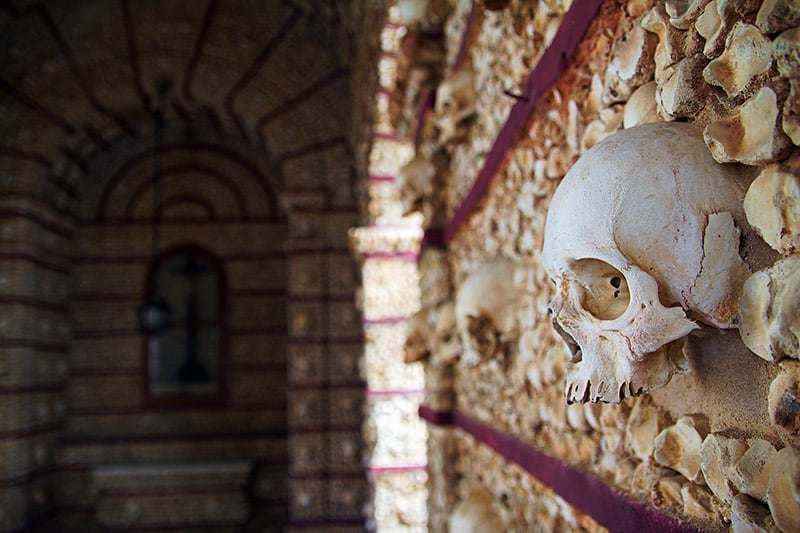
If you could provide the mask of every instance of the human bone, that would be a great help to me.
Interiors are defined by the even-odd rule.
[[[745,345],[757,355],[768,361],[775,361],[785,357],[800,358],[800,255],[792,255],[779,261],[769,268],[753,274],[744,284],[739,307],[739,333]]]
[[[567,406],[566,411],[566,419],[570,427],[578,431],[583,432],[588,431],[590,427],[587,422],[583,408],[583,404],[572,404]]]
[[[738,229],[745,217],[740,203],[744,194],[737,167],[716,165],[702,141],[699,128],[685,123],[643,124],[617,133],[592,148],[573,166],[553,196],[545,227],[542,265],[556,285],[557,293],[550,306],[555,326],[574,353],[567,377],[566,401],[598,401],[613,402],[663,386],[674,373],[687,371],[680,340],[698,327],[685,313],[716,327],[731,328],[742,282],[750,272],[738,256]],[[727,231],[706,232],[707,225]]]
[[[452,362],[458,358],[461,353],[462,348],[459,336],[456,330],[455,319],[454,302],[448,301],[438,306],[435,310],[434,314],[435,318],[434,320],[435,324],[433,332],[433,341],[431,349],[432,357],[436,362],[444,364]]]
[[[649,396],[638,397],[630,413],[625,430],[625,445],[637,457],[642,460],[646,460],[653,454],[656,438],[663,429],[671,425],[672,421],[665,410],[653,402]]]
[[[501,519],[492,507],[492,495],[484,489],[477,489],[470,493],[468,497],[457,505],[448,519],[448,533],[495,533],[506,529]]]
[[[722,87],[730,98],[739,94],[747,85],[754,76],[764,73],[769,69],[772,63],[772,42],[757,27],[740,22],[736,22],[726,39],[725,51],[719,57],[712,60],[703,71],[703,77],[709,84]]]
[[[435,106],[436,124],[439,129],[439,141],[445,143],[455,139],[459,136],[459,126],[467,119],[473,116],[476,112],[476,104],[478,96],[474,86],[474,73],[470,66],[461,68],[442,81],[436,91]]]
[[[420,288],[421,304],[424,307],[432,307],[444,301],[452,298],[453,288],[451,279],[450,268],[446,254],[441,250],[435,249],[431,247],[426,247],[422,252],[418,261],[420,276],[419,284]]]
[[[471,274],[457,290],[455,305],[456,327],[461,337],[464,353],[461,360],[468,364],[475,364],[479,361],[499,355],[505,348],[506,343],[517,338],[519,328],[516,310],[516,306],[520,298],[520,288],[514,283],[519,274],[520,265],[508,258],[500,258],[484,265]]]
[[[768,408],[772,423],[784,429],[792,436],[800,435],[800,364],[793,362],[786,362],[781,365],[781,370],[771,384],[768,397]]]
[[[734,533],[773,533],[778,531],[767,507],[760,502],[745,494],[738,494],[732,499],[731,510],[731,531]]]
[[[649,0],[631,0],[625,4],[625,9],[627,13],[631,18],[635,18],[641,16],[650,7],[651,3]]]
[[[700,452],[700,467],[707,485],[718,499],[729,504],[737,491],[731,481],[734,466],[747,449],[747,443],[743,440],[712,433],[709,433],[703,441]]]
[[[429,343],[432,336],[432,328],[429,320],[430,312],[430,308],[422,308],[409,318],[407,322],[407,337],[404,346],[404,362],[409,363],[427,360],[430,356],[430,352]]]
[[[399,169],[396,183],[399,189],[405,213],[415,210],[420,210],[424,201],[430,199],[434,193],[434,185],[433,181],[436,173],[436,168],[429,158],[419,155]],[[431,218],[429,213],[427,218]]]
[[[666,468],[659,465],[651,458],[639,463],[635,468],[630,481],[632,491],[640,495],[649,497],[653,487],[662,479],[673,476],[674,472]]]
[[[669,16],[670,24],[676,28],[683,30],[688,30],[700,15],[705,7],[709,0],[666,0],[664,3],[666,12]]]
[[[800,250],[800,178],[788,172],[783,171],[776,165],[770,165],[763,170],[750,186],[744,200],[744,207],[748,222],[771,247],[784,255],[791,254]]]
[[[800,76],[789,80],[789,85],[790,89],[788,98],[784,101],[783,112],[782,127],[785,134],[789,137],[793,144],[800,145]]]
[[[751,165],[757,165],[778,160],[786,156],[791,148],[791,141],[783,132],[777,121],[779,113],[776,94],[770,87],[764,87],[739,107],[738,112],[727,118],[708,124],[704,131],[704,138],[714,158],[720,163],[739,162]]]
[[[684,504],[681,490],[687,479],[681,475],[672,475],[674,476],[664,477],[658,480],[651,490],[650,500],[653,502],[654,507],[658,508],[663,507],[682,508]]]
[[[724,25],[717,9],[717,2],[713,0],[707,4],[695,23],[695,28],[700,36],[707,40],[702,51],[706,57],[711,58],[717,55],[717,47],[721,47],[723,41],[719,38],[724,36]]]
[[[627,101],[634,89],[652,79],[654,70],[653,56],[658,39],[640,25],[636,25],[613,44],[605,79],[604,100],[607,104]]]
[[[632,490],[634,475],[638,466],[642,463],[629,457],[621,459],[611,454],[603,456],[608,462],[601,465],[602,470],[609,472],[613,475],[614,483],[616,486],[628,491]]]
[[[800,4],[795,0],[764,0],[757,14],[756,20],[756,24],[765,34],[772,34],[800,25]]]
[[[772,55],[775,61],[779,73],[786,78],[793,78],[800,77],[800,26],[785,31],[778,35],[772,43]]]
[[[397,7],[398,22],[403,25],[408,26],[413,26],[419,24],[424,17],[428,7],[429,0],[398,0]]]
[[[730,480],[739,492],[745,493],[762,502],[766,502],[770,471],[769,466],[770,459],[776,452],[774,446],[766,440],[756,438],[748,442],[748,448],[732,468]]]
[[[723,506],[706,487],[690,482],[686,482],[681,489],[684,505],[683,510],[684,514],[706,522],[718,522],[724,514]]]
[[[660,432],[655,440],[653,454],[654,459],[660,464],[680,473],[689,480],[699,484],[705,484],[701,468],[701,447],[704,439],[708,432],[708,421],[698,415],[684,415],[676,423]]]
[[[641,21],[641,26],[646,30],[657,35],[659,41],[653,54],[655,81],[662,83],[668,73],[668,67],[680,60],[684,53],[684,44],[685,32],[677,29],[669,23],[669,17],[663,4],[657,4],[645,14]]]
[[[778,528],[785,533],[800,531],[800,451],[788,445],[772,456],[769,467],[770,474],[766,497],[771,514]]]
[[[632,94],[625,105],[623,121],[624,128],[630,128],[636,125],[654,122],[659,122],[662,120],[658,114],[658,109],[655,96],[657,86],[655,81],[651,81],[636,89]]]
[[[693,116],[704,107],[708,90],[708,86],[699,74],[708,61],[702,53],[698,53],[681,60],[671,69],[670,73],[658,87],[656,94],[656,101],[663,116],[670,119]]]

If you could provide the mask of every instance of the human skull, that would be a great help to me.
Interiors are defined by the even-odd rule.
[[[445,143],[459,137],[459,126],[468,118],[476,114],[476,104],[478,97],[474,87],[474,75],[471,67],[462,67],[441,82],[436,91],[435,106],[436,124],[439,129],[439,141]]]
[[[481,362],[505,355],[508,343],[518,337],[519,331],[518,309],[524,293],[523,283],[526,270],[522,264],[505,257],[501,257],[482,266],[468,276],[457,290],[454,309],[456,326],[463,346],[462,363],[468,366],[474,366]]]
[[[686,123],[643,124],[620,132],[595,145],[570,169],[554,195],[547,215],[542,260],[545,270],[555,282],[557,294],[550,305],[554,326],[572,348],[573,358],[567,372],[566,402],[614,402],[661,387],[676,373],[688,372],[682,351],[684,337],[698,327],[694,319],[722,328],[733,327],[741,284],[750,273],[738,254],[739,230],[744,220],[742,205],[745,186],[739,165],[722,165],[714,161],[704,143],[701,129]]]

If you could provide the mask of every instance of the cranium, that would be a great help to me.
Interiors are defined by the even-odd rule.
[[[483,361],[501,356],[505,353],[506,345],[509,341],[517,338],[519,326],[515,304],[519,301],[521,290],[519,283],[521,266],[508,258],[501,257],[482,266],[470,275],[458,289],[455,301],[455,320],[464,351],[461,360],[466,365],[473,366]]]
[[[738,254],[739,232],[734,223],[743,221],[742,201],[744,190],[739,166],[716,164],[703,141],[701,129],[686,123],[643,124],[617,133],[594,146],[571,168],[555,193],[547,216],[542,259],[544,268],[556,284],[557,293],[550,306],[555,327],[574,351],[568,371],[566,401],[620,402],[623,398],[652,390],[666,384],[674,373],[688,371],[680,340],[698,327],[694,319],[722,328],[732,327],[740,288],[749,271]]]
[[[435,108],[436,124],[439,129],[439,141],[445,143],[459,136],[459,126],[467,119],[473,116],[476,112],[477,93],[474,88],[474,75],[471,67],[463,67],[441,82],[436,91]]]

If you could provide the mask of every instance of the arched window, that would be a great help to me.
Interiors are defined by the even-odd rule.
[[[147,373],[147,400],[149,405],[191,405],[221,402],[225,397],[224,361],[225,321],[225,285],[224,272],[215,257],[200,247],[187,246],[170,250],[157,258],[152,265],[149,280],[148,294],[159,301],[167,315],[164,328],[147,335],[146,363]]]

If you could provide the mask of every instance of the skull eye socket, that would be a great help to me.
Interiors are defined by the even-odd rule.
[[[574,262],[572,266],[580,293],[580,301],[582,308],[599,320],[613,320],[622,315],[628,307],[630,300],[630,294],[626,278],[620,271],[608,263],[595,259],[582,259]]]

